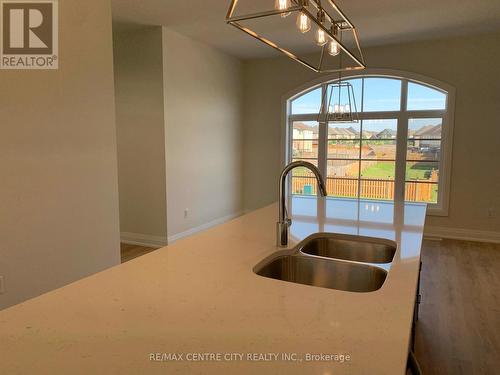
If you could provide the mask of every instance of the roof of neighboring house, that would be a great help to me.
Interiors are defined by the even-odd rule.
[[[354,129],[352,127],[346,128],[333,127],[329,127],[328,131],[329,135],[343,136],[349,138],[357,137],[359,133]]]
[[[410,137],[426,138],[431,139],[437,139],[441,138],[442,125],[427,125],[420,128],[414,132],[410,131],[409,134]],[[329,126],[328,131],[329,135],[348,138],[359,138],[359,132],[352,127],[345,128],[339,127],[333,127]],[[395,138],[397,134],[396,130],[389,129],[385,129],[378,133],[365,130],[363,130],[363,138],[368,139],[372,139]],[[294,124],[294,129],[301,131],[312,131],[313,134],[317,134],[319,130],[319,126],[313,126],[300,122]]]
[[[297,123],[294,123],[293,128],[294,130],[305,131],[312,131],[314,135],[315,134],[318,133],[318,126],[313,126],[305,124],[301,122]]]
[[[357,130],[352,127],[346,128],[333,127],[329,127],[329,135],[343,136],[347,138],[359,138],[360,134]],[[374,132],[363,130],[363,138],[370,138],[377,133]]]
[[[384,129],[384,130],[376,134],[375,138],[380,138],[378,139],[385,138],[392,138],[396,137],[397,133],[395,130],[389,129]]]
[[[312,130],[313,127],[305,124],[303,123],[294,123],[293,128],[299,130]]]
[[[413,137],[426,138],[441,138],[442,126],[443,125],[427,125],[423,127],[414,132]]]
[[[369,139],[374,137],[375,136],[376,138],[376,132],[369,131],[365,130],[363,130],[363,138],[365,139]]]

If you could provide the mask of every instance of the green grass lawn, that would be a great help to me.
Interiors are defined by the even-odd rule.
[[[378,163],[366,169],[362,173],[362,177],[373,179],[384,179],[395,180],[395,163],[385,162],[387,163]],[[435,166],[431,164],[419,163],[415,163],[411,168],[407,170],[407,180],[428,180]],[[307,168],[299,167],[293,170],[293,176],[306,176],[310,174],[310,172]]]
[[[394,179],[395,175],[395,169],[394,164],[390,163],[378,163],[366,169],[362,173],[362,177],[374,179]]]
[[[434,186],[433,186],[432,190],[432,194],[431,199],[433,203],[437,203],[438,197],[438,186],[436,185]]]
[[[416,163],[408,170],[407,171],[407,179],[410,180],[426,180],[430,179],[433,169],[435,169],[435,165],[431,164],[421,163]]]
[[[388,163],[379,163],[375,165],[368,168],[362,173],[364,178],[379,179],[395,179],[395,171],[394,164]],[[419,163],[415,163],[411,168],[407,170],[407,180],[428,180],[435,166],[432,164]],[[438,194],[438,186],[436,185],[432,187],[432,191],[431,202],[437,202]]]
[[[292,170],[292,175],[296,177],[304,176],[308,176],[313,177],[311,174],[311,172],[308,168],[302,167],[296,167],[296,168]]]
[[[391,163],[379,163],[366,169],[362,173],[363,177],[367,178],[378,179],[395,179],[395,165]],[[417,163],[407,170],[407,180],[425,180],[429,179],[431,173],[435,166],[429,164],[421,163]]]

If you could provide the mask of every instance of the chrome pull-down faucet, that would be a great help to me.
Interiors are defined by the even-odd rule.
[[[277,227],[277,247],[286,247],[288,244],[288,229],[291,224],[291,220],[288,215],[286,207],[286,198],[285,194],[286,188],[286,177],[290,171],[297,167],[304,167],[310,170],[315,175],[318,185],[320,193],[323,197],[328,195],[323,178],[318,168],[309,162],[301,161],[297,161],[291,163],[285,167],[281,174],[279,182],[279,201],[278,203],[279,207]]]

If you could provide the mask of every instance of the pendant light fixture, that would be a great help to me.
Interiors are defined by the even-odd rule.
[[[303,34],[309,32],[311,28],[311,21],[308,16],[304,13],[300,12],[297,18],[297,22],[296,22],[298,30]]]
[[[356,28],[333,0],[268,0],[268,8],[259,10],[254,0],[232,0],[226,18],[226,22],[299,63],[318,73],[357,70],[366,68]],[[319,49],[319,61],[311,57],[311,49],[305,48],[307,42]],[[339,66],[335,62],[341,54],[345,55],[346,65]],[[340,34],[350,34],[350,43],[343,43],[340,39]],[[291,42],[290,37],[294,31],[297,39],[296,43]],[[294,28],[289,30],[284,28]]]
[[[359,122],[359,115],[355,96],[354,89],[351,83],[342,81],[342,72],[338,71],[338,79],[335,83],[327,85],[326,89],[323,92],[322,103],[317,122],[319,123],[327,124],[332,123],[340,123],[344,122],[353,123]],[[339,65],[342,66],[342,61],[343,57],[340,53],[339,60]],[[342,43],[342,35],[340,35],[340,40]]]
[[[349,82],[342,82],[341,80],[335,83],[330,84],[324,92],[323,99],[323,105],[318,117],[318,122],[321,123],[355,123],[359,122],[359,115],[353,87]]]
[[[336,40],[332,39],[331,39],[328,44],[328,52],[330,56],[335,56],[339,55],[340,51],[341,51],[340,46]],[[335,37],[338,37],[339,29],[338,25],[334,25],[333,27],[332,25],[332,32]]]
[[[316,32],[315,39],[316,44],[321,47],[327,44],[328,40],[326,32],[320,27],[318,27]],[[325,21],[325,13],[323,10],[319,10],[317,16],[318,21],[322,23],[322,25]]]
[[[285,11],[289,8],[291,7],[291,0],[275,0],[275,8],[276,10]],[[284,18],[288,17],[291,13],[289,12],[284,12],[286,13],[281,13],[281,17]]]

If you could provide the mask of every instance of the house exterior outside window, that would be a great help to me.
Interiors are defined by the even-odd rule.
[[[316,164],[326,179],[329,196],[348,199],[401,200],[428,203],[430,214],[447,215],[448,208],[451,167],[453,123],[455,89],[449,85],[411,73],[382,70],[372,70],[342,79],[353,85],[360,122],[318,124],[318,117],[322,103],[324,93],[332,83],[336,82],[334,78],[315,82],[299,89],[285,97],[284,106],[286,122],[284,132],[285,162],[303,160]],[[306,169],[294,169],[289,188],[292,195],[317,195],[315,177]]]

